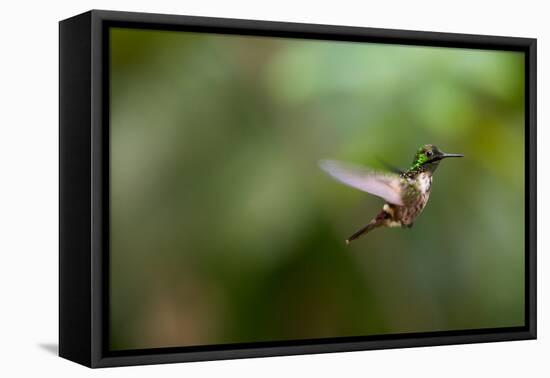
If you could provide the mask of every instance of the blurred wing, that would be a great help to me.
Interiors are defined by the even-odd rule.
[[[381,164],[384,165],[387,170],[396,174],[400,175],[404,173],[404,171],[389,163],[384,160],[379,158],[380,159],[378,159]]]
[[[324,160],[319,162],[320,167],[331,176],[342,183],[360,190],[364,191],[382,198],[393,205],[403,206],[401,180],[399,176],[391,174],[376,173],[367,169],[354,166],[349,164],[336,161]]]

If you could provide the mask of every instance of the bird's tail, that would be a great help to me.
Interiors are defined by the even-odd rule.
[[[384,210],[382,210],[379,214],[366,225],[360,229],[352,235],[346,240],[346,244],[348,244],[371,231],[376,228],[384,225],[386,220],[391,216],[389,213]]]
[[[377,227],[381,225],[376,222],[376,219],[373,219],[373,220],[353,234],[346,240],[346,244],[348,244],[354,240],[366,234],[376,227]]]

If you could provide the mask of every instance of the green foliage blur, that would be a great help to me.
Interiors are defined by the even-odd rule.
[[[486,328],[524,325],[524,56],[512,52],[219,35],[115,28],[111,30],[111,115],[111,261],[110,346],[113,350]],[[383,200],[339,184],[318,168],[319,159],[331,158],[382,169],[381,161],[407,169],[417,148],[429,142],[445,151],[465,154],[465,158],[444,160],[435,175],[430,201],[412,229],[378,229],[348,246],[343,241],[380,211]]]

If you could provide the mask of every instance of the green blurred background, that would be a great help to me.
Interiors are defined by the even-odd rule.
[[[163,347],[520,326],[524,321],[524,58],[521,53],[478,50],[270,38],[113,28],[110,35],[111,115],[111,246],[110,347],[114,350]],[[434,143],[444,151],[465,154],[465,158],[444,161],[436,172],[430,201],[412,229],[378,229],[347,247],[343,241],[379,211],[384,201],[333,181],[316,164],[325,157],[380,168],[380,159],[406,169],[420,145]]]

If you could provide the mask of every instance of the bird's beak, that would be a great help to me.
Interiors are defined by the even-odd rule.
[[[429,163],[437,161],[439,161],[445,158],[456,157],[464,157],[464,155],[460,154],[453,154],[447,153],[443,153],[427,162],[429,162]]]
[[[443,153],[443,156],[442,154],[441,159],[445,158],[458,157],[464,157],[464,155],[462,154]]]

